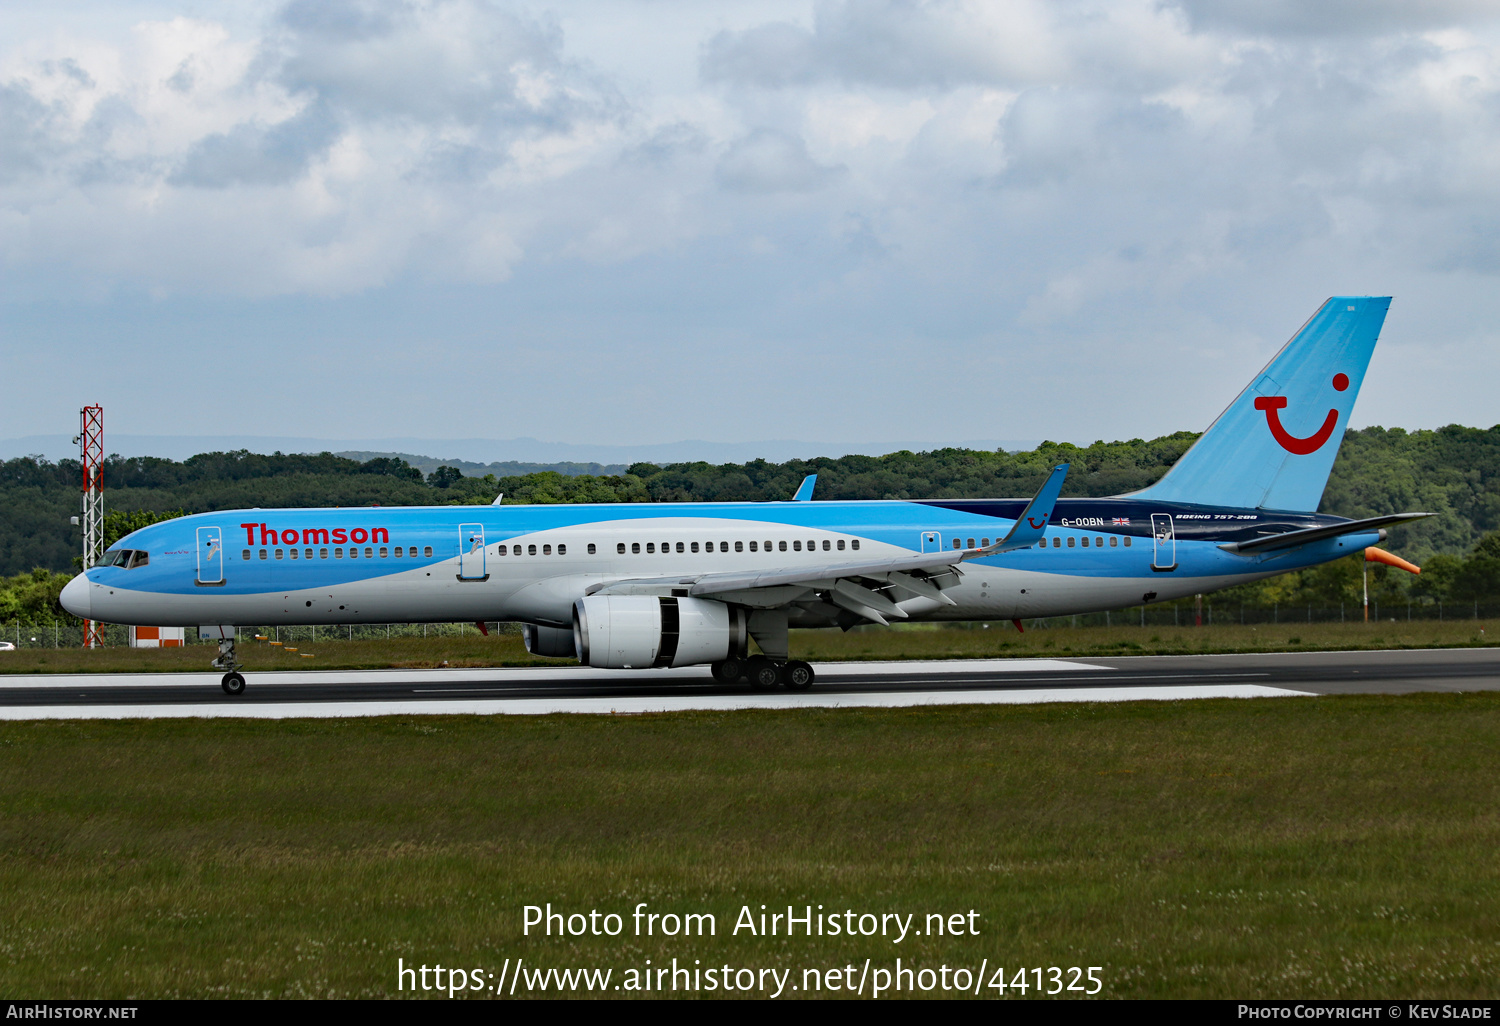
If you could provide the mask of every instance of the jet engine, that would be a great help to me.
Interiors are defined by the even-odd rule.
[[[576,650],[580,662],[599,668],[629,668],[672,667],[709,663],[744,653],[748,644],[748,623],[745,611],[716,601],[684,597],[626,596],[593,595],[576,601],[574,607],[574,630]]]
[[[538,656],[577,658],[574,630],[542,626],[528,623],[523,625],[523,638],[527,652]]]

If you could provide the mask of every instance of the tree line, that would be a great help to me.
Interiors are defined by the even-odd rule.
[[[1020,452],[955,449],[741,464],[635,464],[618,474],[565,474],[550,470],[500,476],[470,476],[446,464],[426,475],[399,457],[359,460],[337,455],[230,452],[206,453],[184,460],[111,456],[104,465],[107,542],[163,516],[237,508],[446,504],[488,504],[503,492],[505,503],[754,501],[788,499],[807,474],[818,474],[815,499],[977,498],[1030,495],[1059,461],[1072,464],[1064,496],[1103,496],[1130,492],[1158,480],[1199,436],[1181,432],[1150,440],[1098,441],[1088,446],[1051,442]],[[1425,567],[1420,579],[1379,566],[1371,577],[1384,602],[1500,599],[1500,485],[1500,426],[1482,429],[1454,425],[1435,430],[1409,431],[1376,427],[1346,432],[1320,510],[1353,518],[1420,509],[1440,516],[1392,530],[1387,547]],[[82,539],[68,519],[81,509],[81,468],[77,461],[23,457],[0,462],[0,621],[40,585],[32,569],[65,575],[74,565]],[[1245,587],[1233,595],[1254,604],[1321,604],[1355,599],[1363,567],[1347,560]]]

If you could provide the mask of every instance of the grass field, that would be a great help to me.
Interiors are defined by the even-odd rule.
[[[792,631],[792,656],[812,661],[1178,654],[1213,652],[1301,651],[1488,646],[1500,643],[1494,622],[1485,620],[1403,621],[1195,627],[1132,626],[1031,629],[1019,634],[1008,624],[993,623],[988,629],[946,629],[931,626],[887,629]],[[239,652],[251,670],[404,668],[563,665],[572,661],[531,657],[516,634],[376,640],[307,640],[307,627],[283,632],[283,646],[242,641]],[[216,651],[211,645],[194,645],[176,649],[103,648],[98,650],[31,648],[0,654],[0,673],[95,672],[203,672]]]
[[[535,966],[624,968],[671,962],[792,969],[879,965],[1103,966],[1104,996],[1305,997],[1495,997],[1500,989],[1500,694],[1432,694],[1155,703],[604,716],[394,718],[302,721],[49,721],[0,723],[0,991],[9,997],[394,995],[397,961],[493,969],[518,956]],[[979,911],[980,937],[873,939],[730,936],[739,908],[767,904],[918,914]],[[624,913],[627,933],[617,939],[521,937],[521,906],[549,902],[567,911]],[[715,912],[715,938],[630,937],[628,912],[644,900],[654,912]]]

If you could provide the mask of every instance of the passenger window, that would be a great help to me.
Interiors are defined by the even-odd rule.
[[[1124,547],[1131,547],[1131,536],[1124,536]]]
[[[424,557],[430,558],[433,554],[433,550],[431,546],[424,546],[423,551]]]
[[[966,547],[971,549],[975,547],[975,543],[973,538],[967,538],[966,541]]]
[[[952,545],[953,549],[957,550],[961,548],[961,540],[954,537]]]
[[[313,549],[308,548],[304,550],[304,559],[313,559]]]
[[[393,557],[397,558],[401,558],[403,555],[403,551],[402,547],[398,546],[392,550]]]
[[[359,548],[351,546],[348,551],[349,558],[357,558],[359,555]]]
[[[837,550],[841,551],[845,549],[845,540],[839,539],[837,542]]]
[[[754,552],[758,551],[758,545],[756,541],[753,540],[749,542],[749,551]]]
[[[320,558],[324,559],[328,558],[328,548],[321,548],[319,551]]]
[[[283,557],[283,549],[277,548],[274,554],[276,559],[280,561]]]
[[[367,546],[364,551],[365,558],[373,558],[373,549]]]
[[[505,545],[500,545],[497,550],[497,555],[504,558],[508,553],[508,547]]]
[[[334,558],[339,559],[343,558],[343,549],[340,547],[336,547],[334,550]]]
[[[382,547],[380,550],[380,554],[381,558],[386,558],[388,555],[388,551],[386,547]],[[309,556],[311,551],[309,550]]]
[[[527,554],[533,556],[537,554],[537,549],[535,544],[531,544],[527,546]]]
[[[737,552],[744,552],[744,545],[743,541],[736,541],[734,544],[734,550]]]
[[[588,543],[587,549],[587,553],[591,555],[596,554],[596,543]]]
[[[245,549],[242,553],[242,558],[245,560],[249,560],[251,557],[251,553],[249,549]]]
[[[685,543],[679,541],[675,545],[675,550],[677,553],[681,553],[685,552]]]
[[[1072,535],[1067,538],[1067,547],[1075,547],[1075,539]]]
[[[822,542],[822,547],[824,551],[831,551],[831,544],[829,540],[825,539]]]
[[[1080,543],[1082,547],[1089,547],[1090,542],[1089,537],[1085,536],[1081,538]]]
[[[771,540],[766,540],[763,544],[764,551],[769,552],[773,550],[773,544]]]
[[[259,559],[263,560],[267,559],[267,550],[263,548],[259,550]]]
[[[787,542],[783,540],[778,543],[779,551],[785,552],[788,548]]]
[[[559,544],[557,547],[557,554],[561,556],[566,554],[566,544]]]
[[[1104,547],[1104,539],[1101,537],[1095,537],[1095,547]]]
[[[646,543],[646,552],[649,554],[653,554],[655,551],[655,543]]]
[[[695,541],[690,544],[690,550],[693,554],[699,552],[700,546],[698,542]]]
[[[986,538],[981,538],[981,547],[988,547],[990,544],[990,539]]]
[[[639,554],[641,551],[640,543],[631,543],[631,550],[632,554]]]
[[[290,549],[288,553],[291,559],[295,559],[299,558],[299,553],[297,549]]]
[[[541,552],[545,555],[552,555],[552,546],[549,544],[544,544]]]
[[[720,552],[729,552],[729,547],[728,542],[721,541],[719,544],[719,548]]]
[[[1052,540],[1052,547],[1061,547],[1061,539],[1055,535]]]
[[[853,550],[860,550],[860,539],[853,539],[850,544]]]
[[[625,543],[617,543],[617,554],[625,554],[626,550]]]
[[[1110,536],[1110,546],[1115,548],[1118,544],[1118,538],[1115,536]]]
[[[794,540],[792,543],[792,547],[794,551],[801,551],[802,545],[800,540]]]

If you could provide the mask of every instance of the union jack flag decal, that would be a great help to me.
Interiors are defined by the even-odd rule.
[[[1112,519],[1112,525],[1119,525],[1128,526],[1130,522],[1129,518],[1117,517]]]

